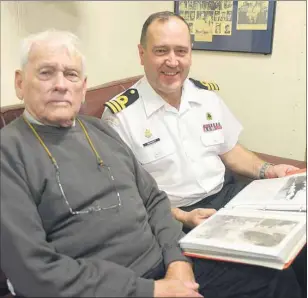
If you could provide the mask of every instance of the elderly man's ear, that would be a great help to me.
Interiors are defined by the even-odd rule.
[[[87,77],[84,78],[83,87],[83,97],[82,104],[85,103],[86,98],[85,100],[85,98],[87,90]]]
[[[23,100],[23,87],[22,89],[23,81],[23,75],[21,70],[16,70],[15,73],[15,92],[17,97],[21,100]]]

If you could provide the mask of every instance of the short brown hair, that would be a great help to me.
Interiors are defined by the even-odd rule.
[[[157,12],[150,15],[147,19],[143,25],[140,40],[140,44],[144,47],[146,47],[146,36],[148,29],[148,28],[155,20],[166,21],[170,19],[171,17],[175,17],[179,19],[185,23],[188,29],[188,32],[190,32],[190,29],[188,24],[185,19],[181,16],[174,13],[170,11],[164,11],[160,12]]]

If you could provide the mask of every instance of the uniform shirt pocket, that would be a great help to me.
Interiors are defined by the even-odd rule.
[[[208,147],[211,146],[218,146],[223,144],[224,142],[224,135],[221,129],[219,130],[204,132],[201,136],[201,141],[203,145]]]
[[[155,163],[155,164],[160,163],[162,166],[164,163],[164,159],[175,152],[175,147],[172,141],[171,140],[166,138],[164,139],[157,138],[155,142],[152,143],[151,142],[151,140],[146,141],[142,143],[135,144],[134,152],[136,156],[136,157],[141,164],[144,165]],[[152,144],[144,145],[147,143],[150,143]]]

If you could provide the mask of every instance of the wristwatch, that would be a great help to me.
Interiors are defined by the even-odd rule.
[[[260,169],[259,176],[260,179],[264,179],[266,178],[265,175],[267,168],[275,164],[272,163],[264,162]]]

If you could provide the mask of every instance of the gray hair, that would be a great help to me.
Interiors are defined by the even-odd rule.
[[[21,47],[21,66],[23,70],[28,62],[30,52],[33,45],[38,42],[50,42],[59,47],[64,46],[68,50],[70,54],[74,53],[81,57],[82,64],[82,72],[85,76],[85,58],[81,51],[81,43],[78,37],[74,34],[68,31],[62,31],[54,29],[51,29],[30,35],[24,39],[23,39]]]

